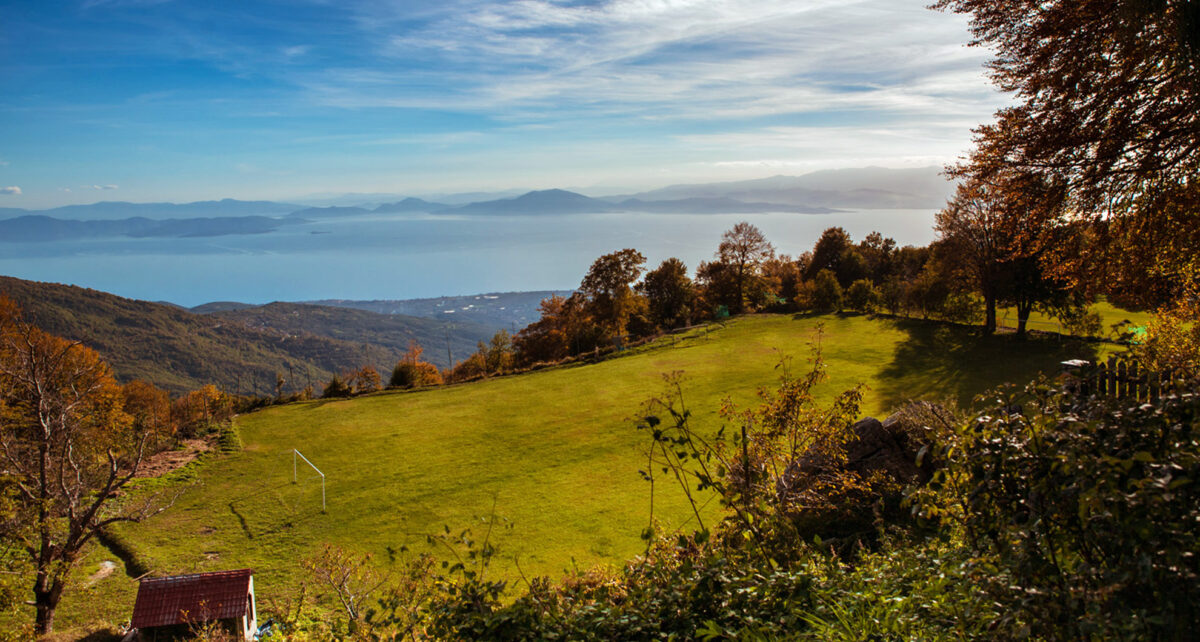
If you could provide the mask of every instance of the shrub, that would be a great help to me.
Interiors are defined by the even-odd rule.
[[[935,477],[930,488],[941,489],[942,504],[922,499],[926,514],[959,524],[973,553],[993,561],[999,570],[985,588],[1005,609],[999,625],[1011,636],[1028,634],[1053,639],[1185,639],[1199,626],[1200,530],[1200,399],[1194,384],[1187,393],[1175,392],[1151,403],[1078,397],[1066,386],[1040,384],[1027,387],[1017,406],[1017,395],[997,396],[988,411],[959,430],[942,452],[949,466]]]
[[[370,366],[365,366],[352,374],[349,379],[348,384],[352,389],[355,394],[365,394],[377,391],[381,389],[381,377],[377,370]]]
[[[1083,337],[1099,337],[1103,331],[1103,325],[1101,316],[1097,311],[1084,307],[1076,307],[1059,312],[1058,318],[1067,334]]]
[[[843,291],[833,272],[824,268],[818,272],[812,281],[810,288],[806,288],[808,299],[808,307],[813,310],[820,311],[840,311],[843,304]]]
[[[880,303],[882,297],[878,289],[867,279],[860,279],[853,282],[846,291],[845,298],[847,306],[854,310],[865,312],[872,312]]]
[[[341,398],[350,397],[353,392],[349,385],[343,382],[340,376],[335,374],[324,389],[322,394],[322,398]]]

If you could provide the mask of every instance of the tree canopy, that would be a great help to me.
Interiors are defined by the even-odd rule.
[[[148,507],[119,506],[110,499],[134,477],[141,463],[148,432],[123,410],[124,395],[106,363],[92,349],[47,333],[23,319],[15,304],[0,296],[0,474],[14,489],[18,521],[9,523],[4,536],[26,552],[36,572],[33,587],[37,633],[45,633],[53,628],[54,615],[70,572],[86,544],[104,527],[118,521],[136,520],[145,515]]]
[[[973,44],[996,52],[989,69],[996,86],[1014,94],[1017,103],[998,112],[996,122],[976,129],[976,148],[968,162],[954,169],[957,175],[985,178],[1011,170],[1033,173],[1064,187],[1068,205],[1057,214],[1060,219],[1101,221],[1091,263],[1101,279],[1110,281],[1127,303],[1151,305],[1165,302],[1197,284],[1196,248],[1200,242],[1200,182],[1196,179],[1200,166],[1200,5],[1192,0],[939,0],[933,7],[970,15]]]

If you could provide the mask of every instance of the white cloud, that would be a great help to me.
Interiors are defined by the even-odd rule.
[[[117,190],[120,186],[113,184],[107,184],[103,185],[99,184],[94,184],[92,185],[80,185],[81,189],[85,189],[101,191]]]
[[[16,186],[9,186],[5,187],[0,187],[0,194],[7,195],[21,195],[22,191],[20,187]]]
[[[962,17],[929,11],[924,0],[611,0],[579,6],[545,0],[498,2],[451,0],[416,29],[389,4],[363,23],[386,58],[378,64],[323,70],[293,77],[315,103],[352,109],[381,107],[479,112],[511,125],[582,121],[602,117],[648,121],[689,121],[695,123],[781,117],[796,120],[819,118],[841,122],[932,118],[968,124],[955,132],[955,140],[968,141],[970,126],[988,118],[1005,100],[989,86],[982,67],[987,52],[965,47],[969,35]]]

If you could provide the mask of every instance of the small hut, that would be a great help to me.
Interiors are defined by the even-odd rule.
[[[241,640],[253,641],[257,628],[253,578],[251,569],[236,570],[142,579],[138,590],[131,624],[143,642],[160,642],[186,637],[200,627],[216,625]]]

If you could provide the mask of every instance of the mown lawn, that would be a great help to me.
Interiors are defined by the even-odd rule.
[[[966,406],[974,395],[1006,381],[1026,381],[1041,371],[1054,373],[1062,359],[1093,356],[1098,345],[1044,338],[1018,341],[1010,335],[984,337],[976,329],[917,321],[848,316],[762,315],[737,319],[710,332],[663,340],[654,347],[597,364],[566,367],[417,392],[387,392],[352,400],[307,402],[272,408],[237,418],[245,451],[208,461],[167,513],[119,532],[159,574],[251,567],[256,571],[256,589],[264,604],[292,594],[303,575],[299,562],[328,541],[388,559],[388,550],[430,551],[424,536],[448,526],[455,531],[470,527],[482,537],[480,517],[494,513],[511,525],[492,534],[501,551],[494,572],[509,579],[558,574],[569,567],[620,563],[640,551],[639,533],[648,521],[648,486],[639,476],[645,439],[632,422],[644,400],[663,391],[662,373],[683,371],[685,398],[699,426],[719,427],[716,409],[725,395],[742,404],[752,403],[757,389],[777,381],[780,356],[790,356],[796,373],[805,370],[818,325],[825,327],[820,342],[831,378],[821,389],[828,395],[862,382],[868,386],[862,413],[882,415],[907,399],[951,399]],[[136,585],[119,572],[96,586],[66,595],[62,616],[66,623],[104,617],[119,621],[130,613]],[[662,483],[655,504],[658,518],[668,527],[694,527],[681,494],[663,492]],[[299,449],[327,475],[327,512],[321,513],[319,477],[301,463],[299,484],[292,484],[293,448]],[[76,577],[85,578],[106,554],[95,551]]]

